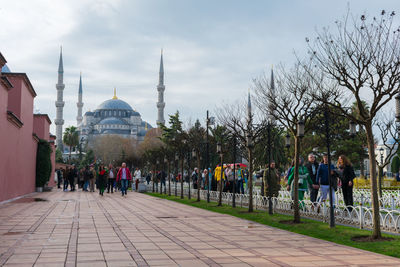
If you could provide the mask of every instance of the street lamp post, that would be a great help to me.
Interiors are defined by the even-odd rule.
[[[191,174],[190,176],[191,168],[191,154],[189,150],[187,153],[187,163],[188,167],[187,172],[188,178],[187,182],[188,181],[189,190],[188,193],[188,198],[190,201],[191,197]]]
[[[176,169],[175,182],[174,180],[175,184],[175,196],[177,196],[177,179],[179,171],[178,168],[179,170],[179,157],[177,153],[175,155]]]
[[[237,143],[236,136],[237,135],[233,134],[233,168],[233,188],[232,203],[232,207],[235,208],[236,206],[235,196],[236,192],[236,147]]]
[[[158,182],[161,182],[160,183],[160,194],[162,194],[162,188],[161,177],[161,173],[160,162],[161,161],[157,160],[157,169],[159,169],[160,181],[157,180],[157,192],[158,190]]]
[[[164,176],[167,175],[168,175],[169,178],[168,172],[169,174],[169,162],[166,156],[164,158],[164,171],[165,173],[163,174],[164,178],[163,176],[164,182],[164,194],[168,193],[165,191],[167,191],[166,188],[166,178],[168,178]]]
[[[219,195],[218,206],[222,206],[222,191],[223,173],[223,158],[222,145],[219,141],[219,143],[217,143],[217,152],[220,156],[220,167],[221,173],[220,173],[219,190]]]
[[[209,204],[210,200],[210,190],[211,184],[210,173],[211,165],[210,167],[209,152],[209,133],[208,135],[209,126],[214,124],[214,117],[209,117],[209,112],[207,109],[206,118],[206,161],[207,175],[206,180],[207,178],[207,201]]]
[[[330,128],[329,121],[330,123],[329,112],[328,107],[325,107],[324,115],[325,119],[326,140],[327,151],[328,163],[328,173],[329,189],[330,217],[330,221],[329,225],[331,228],[335,227],[334,207],[333,198],[333,192],[331,176],[331,163],[330,142]]]
[[[381,198],[382,194],[382,185],[383,169],[383,165],[384,153],[384,149],[382,146],[379,150],[380,154],[380,166],[378,166],[379,168],[379,173],[378,177],[379,181],[379,195]]]
[[[271,153],[272,152],[271,145],[272,147],[271,140],[271,119],[268,120],[267,129],[267,134],[268,152],[268,169],[269,167],[268,175],[269,177],[268,181],[271,182],[271,162],[272,158]],[[271,190],[268,190],[268,213],[272,215],[273,213],[273,209],[272,194]],[[271,188],[271,187],[269,184],[268,186]],[[264,187],[266,186],[264,183]]]

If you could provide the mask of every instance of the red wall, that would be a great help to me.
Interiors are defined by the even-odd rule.
[[[32,137],[33,123],[33,96],[27,86],[22,77],[9,77],[9,79],[14,86],[9,92],[14,91],[13,96],[11,108],[16,108],[20,107],[20,114],[19,118],[23,123],[22,127],[20,128],[4,118],[5,109],[3,104],[1,108],[2,113],[0,143],[1,150],[0,157],[0,201],[6,200],[30,193],[35,191],[35,177],[36,157],[37,141]],[[20,95],[20,104],[14,96]],[[5,89],[1,88],[0,90],[4,93]]]

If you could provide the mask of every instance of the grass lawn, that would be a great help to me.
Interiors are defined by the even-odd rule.
[[[400,236],[384,234],[383,237],[391,237],[394,239],[389,241],[365,242],[356,242],[351,240],[352,237],[362,235],[366,236],[371,234],[371,232],[367,230],[363,230],[346,226],[337,225],[334,229],[329,228],[329,224],[308,219],[302,219],[302,224],[284,224],[279,221],[292,220],[293,216],[279,214],[269,215],[264,211],[255,211],[251,213],[246,212],[248,208],[233,208],[227,205],[220,207],[214,202],[207,203],[206,201],[197,202],[196,199],[180,199],[180,197],[162,195],[158,193],[148,193],[149,195],[174,201],[184,204],[220,213],[227,214],[259,223],[301,234],[329,241],[340,244],[358,248],[386,255],[400,258]]]

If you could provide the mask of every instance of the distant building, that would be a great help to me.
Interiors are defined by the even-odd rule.
[[[53,151],[51,156],[52,166],[52,170],[49,185],[54,187],[55,148],[55,136],[50,134],[49,130],[51,122],[48,116],[44,114],[33,114],[34,98],[36,97],[36,93],[28,77],[25,73],[19,73],[11,72],[6,63],[6,60],[0,52],[0,146],[1,150],[0,157],[0,202],[18,197],[35,191],[36,179],[36,163],[37,145],[40,138],[49,141]]]
[[[114,96],[110,99],[103,102],[93,111],[88,111],[82,115],[82,109],[84,105],[83,98],[82,75],[80,75],[78,92],[77,113],[77,127],[80,133],[80,140],[86,140],[90,144],[98,137],[108,135],[115,135],[127,138],[131,138],[141,142],[143,141],[147,131],[153,128],[148,122],[142,120],[140,113],[132,108],[128,103],[118,98],[114,88]],[[60,53],[59,65],[58,70],[57,97],[56,106],[57,110],[56,125],[57,139],[60,139],[57,143],[64,155],[68,155],[68,146],[63,149],[59,143],[62,138],[62,127],[64,122],[63,117],[63,105],[64,107],[63,94],[64,87],[63,80],[64,69],[63,68],[62,53]],[[163,54],[161,53],[159,75],[159,82],[157,86],[158,96],[158,102],[156,103],[157,111],[157,124],[161,123],[165,124],[164,115],[164,107],[165,109],[164,94],[165,89],[164,80]]]
[[[78,127],[81,133],[81,137],[87,138],[87,140],[93,140],[96,136],[113,135],[117,135],[126,138],[133,138],[142,142],[147,131],[153,127],[151,125],[141,119],[139,112],[133,110],[131,106],[124,101],[117,98],[115,90],[114,91],[114,98],[105,101],[98,106],[97,109],[92,112],[89,111],[84,114],[82,123]]]

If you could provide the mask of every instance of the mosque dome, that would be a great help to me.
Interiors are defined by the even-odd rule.
[[[127,125],[128,123],[123,120],[113,117],[110,117],[105,119],[104,119],[99,122],[98,124],[101,125]]]
[[[109,109],[116,110],[124,110],[133,111],[132,107],[129,104],[122,100],[113,98],[105,101],[98,106],[97,109],[98,110],[111,110]]]

